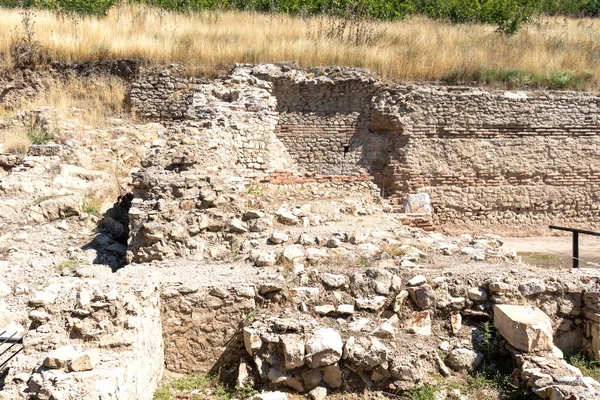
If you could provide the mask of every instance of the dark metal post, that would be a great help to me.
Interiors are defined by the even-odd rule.
[[[572,250],[573,258],[573,268],[578,268],[579,266],[579,262],[578,241],[578,232],[574,231],[573,232],[573,239],[572,246],[573,246]]]

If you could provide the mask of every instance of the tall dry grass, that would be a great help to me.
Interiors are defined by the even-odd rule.
[[[47,48],[55,59],[66,61],[80,61],[122,58],[142,58],[157,63],[182,62],[195,71],[212,74],[235,63],[295,62],[301,66],[344,65],[369,68],[387,80],[440,80],[453,76],[467,78],[476,76],[483,70],[500,71],[513,69],[539,75],[556,73],[565,70],[588,75],[593,85],[600,81],[600,21],[591,19],[542,19],[528,25],[510,38],[496,33],[494,26],[474,25],[457,26],[417,17],[404,21],[381,23],[375,27],[375,41],[359,45],[318,36],[331,22],[321,18],[304,19],[290,16],[226,12],[210,12],[188,15],[162,11],[144,6],[120,6],[112,9],[106,18],[76,17],[44,11],[37,11],[35,30],[37,39]],[[0,14],[0,51],[6,59],[12,40],[22,34],[18,10],[1,9]]]

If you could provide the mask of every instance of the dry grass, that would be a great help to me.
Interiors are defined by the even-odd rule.
[[[56,60],[79,61],[135,57],[146,59],[158,64],[182,62],[200,72],[212,74],[237,62],[261,63],[293,61],[304,67],[324,65],[346,65],[370,68],[386,80],[431,80],[446,79],[451,76],[468,78],[480,75],[482,70],[500,71],[514,69],[540,75],[569,71],[579,74],[587,73],[592,81],[600,82],[600,21],[591,19],[570,20],[562,19],[544,19],[528,25],[513,37],[504,37],[494,32],[495,27],[481,25],[455,26],[418,17],[405,21],[382,23],[376,26],[376,39],[373,43],[358,45],[331,40],[317,34],[331,23],[321,18],[307,19],[277,15],[273,16],[249,13],[207,13],[190,15],[161,12],[145,6],[122,6],[113,8],[105,19],[77,17],[77,25],[71,17],[43,11],[36,12],[36,36]],[[9,33],[0,36],[0,50],[6,57],[12,40],[22,35],[18,10],[1,9],[0,14],[0,31]]]
[[[71,78],[66,81],[60,81],[51,85],[47,91],[41,93],[34,100],[21,104],[19,108],[32,109],[42,106],[50,106],[54,108],[64,117],[78,120],[82,124],[98,127],[105,126],[107,117],[116,116],[122,114],[126,88],[120,79],[112,77],[104,77],[102,78]]]
[[[3,152],[13,154],[27,154],[28,151],[31,144],[31,142],[25,130],[23,129],[6,129],[0,131],[0,143],[2,146],[0,153]]]

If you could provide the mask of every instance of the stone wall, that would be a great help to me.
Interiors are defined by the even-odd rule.
[[[282,184],[297,183],[298,177],[308,173],[316,177],[330,176],[368,178],[379,186],[381,195],[400,205],[408,194],[425,192],[431,194],[434,224],[448,227],[470,224],[477,229],[524,227],[533,228],[550,223],[589,225],[600,222],[600,212],[597,205],[600,179],[600,165],[597,142],[600,131],[598,97],[588,93],[562,92],[507,92],[455,87],[385,85],[364,71],[350,68],[336,68],[308,71],[273,65],[240,65],[224,80],[200,84],[192,79],[185,84],[166,74],[141,78],[132,91],[132,102],[139,115],[169,120],[184,117],[204,130],[219,158],[233,166],[245,169],[256,180]],[[191,94],[179,103],[171,101],[179,91]],[[296,179],[270,179],[281,172]]]
[[[225,289],[209,289],[183,285],[169,285],[162,290],[162,310],[163,332],[165,347],[165,367],[170,371],[182,373],[203,373],[212,370],[217,371],[222,365],[237,365],[244,352],[241,331],[245,319],[251,319],[251,314],[256,309],[254,286]]]
[[[131,399],[150,400],[162,377],[164,369],[163,346],[159,291],[153,274],[146,272],[134,276],[123,270],[113,275],[109,270],[97,275],[91,267],[86,275],[94,277],[83,278],[73,277],[49,278],[47,287],[29,294],[29,324],[23,335],[23,351],[14,358],[0,394],[0,399]],[[26,290],[21,284],[21,291]]]
[[[391,130],[407,138],[406,143],[391,156],[388,172],[394,193],[426,192],[431,194],[435,220],[440,224],[473,222],[479,225],[536,225],[552,223],[591,224],[600,222],[600,213],[597,206],[600,172],[597,147],[600,130],[598,123],[598,97],[583,93],[535,93],[489,92],[478,89],[449,88],[394,87],[375,100],[377,111],[374,119],[380,124],[387,118]]]
[[[559,363],[569,374],[576,376],[578,372],[563,361],[561,351],[575,353],[584,349],[595,359],[600,358],[600,316],[598,284],[599,275],[596,270],[556,271],[556,277],[539,279],[540,271],[534,269],[518,274],[483,266],[475,274],[457,271],[435,274],[430,270],[412,270],[381,266],[348,273],[320,273],[314,270],[286,279],[276,279],[230,288],[200,288],[180,284],[164,287],[162,294],[162,310],[166,369],[182,373],[218,371],[236,378],[239,364],[267,388],[308,392],[319,386],[335,389],[357,375],[374,386],[393,384],[402,391],[428,380],[435,374],[450,375],[449,368],[458,372],[475,370],[483,358],[478,351],[483,339],[482,322],[492,320],[506,340],[498,344],[508,357],[513,351],[523,369],[522,379],[528,380],[535,362]],[[541,322],[524,322],[516,328],[506,331],[520,313],[531,309],[541,316]],[[547,383],[545,390],[566,390],[558,372],[559,381]],[[436,349],[442,341],[449,356],[444,360],[439,359]],[[501,315],[495,306],[507,304],[516,314]],[[592,390],[590,385],[572,384],[569,390]],[[476,358],[464,365],[461,360],[471,355]]]

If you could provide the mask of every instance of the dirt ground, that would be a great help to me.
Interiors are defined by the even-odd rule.
[[[523,262],[542,268],[572,268],[572,235],[566,236],[524,237],[504,237],[504,245],[517,251],[518,255],[522,258]],[[596,237],[587,235],[579,235],[579,251],[580,267],[593,268],[600,268],[600,237]]]

